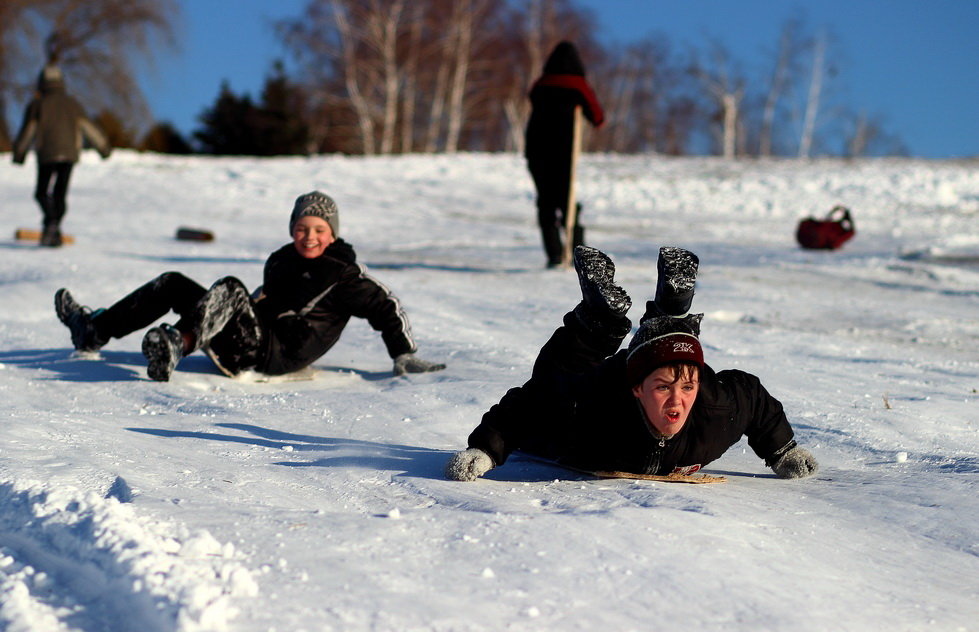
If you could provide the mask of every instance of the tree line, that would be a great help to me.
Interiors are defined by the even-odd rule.
[[[302,14],[274,25],[290,57],[271,64],[257,100],[221,84],[214,102],[203,109],[189,140],[166,122],[149,123],[149,109],[133,75],[132,58],[160,55],[161,45],[173,45],[178,6],[171,0],[4,0],[0,5],[0,114],[29,97],[40,63],[36,52],[43,40],[72,78],[72,90],[99,109],[98,120],[117,146],[178,153],[269,155],[329,153],[367,154],[521,151],[530,104],[526,94],[553,46],[566,38],[577,45],[606,114],[606,125],[585,135],[586,151],[736,156],[899,155],[907,153],[900,139],[886,129],[882,115],[848,105],[838,89],[843,71],[838,44],[827,30],[812,30],[801,15],[787,19],[771,49],[750,70],[718,40],[707,40],[698,48],[676,49],[665,34],[653,34],[635,42],[608,45],[598,42],[595,15],[570,0],[309,0]],[[9,125],[0,115],[0,148],[9,143]],[[131,130],[148,129],[141,137]]]

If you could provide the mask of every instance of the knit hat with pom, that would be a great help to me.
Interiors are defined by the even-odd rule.
[[[337,205],[331,197],[319,191],[314,191],[300,196],[296,199],[289,223],[289,231],[291,235],[296,223],[304,216],[314,216],[325,220],[331,227],[334,237],[339,237],[339,221]]]
[[[679,362],[690,363],[702,368],[704,364],[703,351],[698,338],[702,314],[690,314],[683,318],[679,318],[667,316],[655,317],[643,321],[628,346],[626,365],[627,378],[630,385],[638,384],[660,366]]]

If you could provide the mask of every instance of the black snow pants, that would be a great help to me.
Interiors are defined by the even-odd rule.
[[[570,177],[565,164],[558,168],[553,162],[536,161],[529,161],[528,166],[537,191],[538,222],[540,227],[544,249],[550,267],[561,263],[563,251],[562,233],[567,223],[566,217],[570,184]],[[576,216],[571,237],[572,247],[584,244],[584,230],[580,223],[581,205],[576,203]]]
[[[66,198],[71,174],[74,164],[70,162],[58,162],[56,163],[38,163],[38,168],[35,192],[35,198],[41,208],[44,228],[59,227],[66,212]],[[54,180],[52,188],[52,179]]]
[[[224,370],[233,374],[257,366],[263,358],[265,337],[252,301],[243,283],[235,277],[224,277],[207,289],[179,272],[167,272],[138,288],[108,308],[93,314],[93,322],[99,339],[121,338],[135,331],[147,327],[171,311],[180,316],[174,327],[184,334],[191,334],[193,345],[185,354],[206,346],[213,354]]]

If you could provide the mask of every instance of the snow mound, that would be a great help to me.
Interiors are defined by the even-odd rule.
[[[188,535],[180,526],[142,518],[113,497],[104,498],[95,493],[37,483],[23,484],[7,481],[0,483],[0,629],[13,630],[105,629],[106,622],[116,622],[117,629],[150,631],[177,630],[224,630],[237,612],[231,603],[233,597],[254,596],[259,591],[250,573],[237,562],[232,545],[221,546],[206,530]]]

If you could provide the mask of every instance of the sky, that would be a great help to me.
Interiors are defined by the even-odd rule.
[[[840,62],[841,72],[832,87],[849,106],[881,119],[887,131],[900,137],[913,155],[928,158],[949,158],[979,155],[979,48],[974,32],[979,25],[979,2],[958,0],[577,0],[578,5],[594,11],[600,39],[607,44],[626,43],[650,36],[665,36],[677,51],[689,46],[703,50],[707,41],[718,40],[751,72],[759,72],[776,43],[781,27],[789,17],[802,13],[812,30],[825,28],[835,42],[832,52]],[[180,48],[158,62],[155,71],[147,72],[143,82],[155,119],[170,121],[186,135],[198,125],[197,116],[216,99],[222,80],[227,80],[233,91],[257,96],[274,59],[287,56],[270,26],[274,20],[300,15],[307,0],[184,0],[178,32]]]

